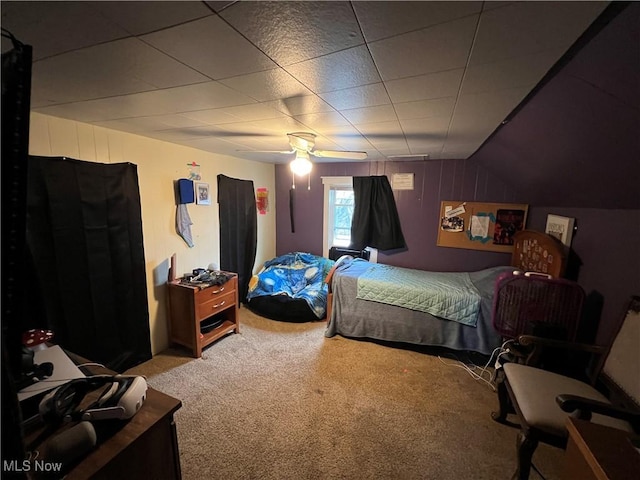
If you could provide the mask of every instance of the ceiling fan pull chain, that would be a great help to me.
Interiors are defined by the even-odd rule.
[[[292,170],[292,189],[295,189],[295,174]]]

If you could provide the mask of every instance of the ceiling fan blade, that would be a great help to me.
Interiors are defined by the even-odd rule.
[[[319,158],[333,158],[340,159],[359,160],[363,160],[367,158],[367,152],[351,151],[337,151],[319,150],[316,150],[309,152],[312,155]]]
[[[291,147],[295,150],[310,151],[314,147],[315,141],[315,135],[310,133],[302,132],[287,133]]]
[[[250,150],[236,150],[237,152],[252,153],[261,153],[282,154],[292,154],[296,152],[296,150],[286,151],[270,151]]]

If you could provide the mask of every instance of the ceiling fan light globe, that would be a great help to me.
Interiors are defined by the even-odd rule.
[[[290,164],[290,168],[293,173],[299,176],[303,176],[309,174],[312,169],[312,164],[308,158],[297,156]]]

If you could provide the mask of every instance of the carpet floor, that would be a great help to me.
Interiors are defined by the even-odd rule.
[[[515,447],[517,430],[492,421],[489,413],[497,408],[497,396],[488,383],[474,379],[455,359],[452,352],[394,346],[339,337],[324,338],[324,322],[286,323],[263,318],[242,307],[240,311],[241,333],[228,335],[207,348],[200,359],[191,358],[183,348],[171,348],[133,369],[131,373],[147,375],[149,385],[182,401],[182,407],[175,415],[183,476],[185,480],[198,479],[509,479],[515,469]],[[541,444],[534,455],[534,464],[547,480],[558,479],[562,470],[563,451]],[[542,478],[532,470],[531,479]]]

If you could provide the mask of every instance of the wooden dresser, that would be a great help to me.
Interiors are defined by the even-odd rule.
[[[128,420],[93,421],[94,426],[99,433],[97,446],[79,460],[70,465],[62,465],[65,480],[149,479],[178,480],[182,478],[177,434],[174,415],[182,406],[181,401],[149,386],[146,393],[146,399],[137,413]],[[80,369],[87,375],[114,375],[117,373],[96,364],[89,364]],[[61,478],[54,473],[31,468],[28,478],[35,480]],[[65,429],[75,426],[75,422],[64,423],[58,431],[53,432],[33,448],[35,452],[43,451],[43,445]],[[45,428],[43,423],[29,429],[24,441],[28,444],[38,438]],[[87,394],[80,406],[84,408],[97,399],[104,389],[100,388]],[[87,360],[70,352],[66,352],[76,364],[86,364]],[[69,447],[78,446],[71,441]]]
[[[623,431],[582,420],[570,418],[566,421],[569,438],[565,455],[565,467],[562,478],[566,480],[636,480],[640,471],[640,453],[637,449],[640,444],[640,438],[636,435]]]
[[[168,282],[168,302],[170,333],[170,340],[192,350],[193,356],[197,358],[201,357],[203,349],[226,334],[233,332],[239,333],[238,298],[238,276],[234,273],[228,281],[221,285],[215,285],[204,288],[176,282]]]

